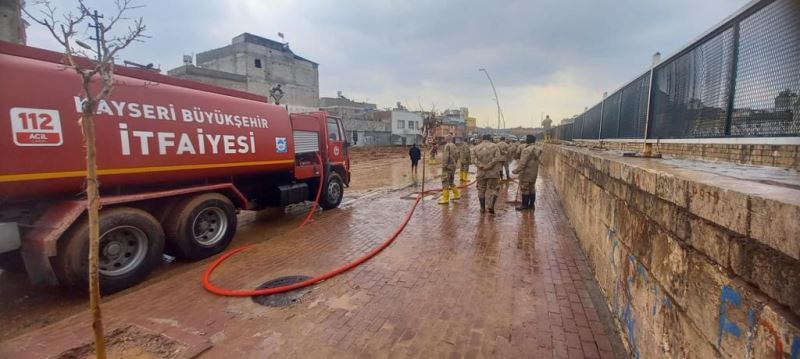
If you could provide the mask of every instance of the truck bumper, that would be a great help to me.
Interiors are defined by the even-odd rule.
[[[10,252],[19,249],[21,246],[21,238],[19,228],[16,222],[0,222],[0,253]]]

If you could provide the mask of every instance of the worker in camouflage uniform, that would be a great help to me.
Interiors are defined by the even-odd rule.
[[[477,167],[477,182],[478,196],[480,203],[480,210],[482,214],[488,209],[488,213],[495,214],[494,207],[498,194],[499,180],[502,163],[505,157],[501,153],[497,145],[491,141],[491,135],[487,134],[483,136],[483,141],[473,148],[473,161]]]
[[[521,205],[516,208],[518,210],[534,209],[535,193],[535,183],[537,178],[538,172],[540,154],[540,150],[534,146],[535,140],[535,136],[531,135],[526,135],[526,146],[521,150],[520,158],[513,173],[518,175],[519,187],[521,194]]]
[[[460,199],[460,195],[459,191],[454,184],[454,178],[456,167],[459,157],[459,150],[455,143],[455,138],[451,136],[448,136],[448,141],[442,150],[442,157],[441,161],[442,169],[442,191],[438,204],[449,204],[452,192],[452,199],[456,200]]]
[[[523,148],[524,150],[525,144],[521,141],[523,140],[517,140],[517,141],[515,144],[515,151],[514,156],[513,158],[518,161],[520,158],[521,152]]]
[[[459,177],[461,182],[467,182],[468,180],[469,167],[471,159],[471,149],[469,143],[466,141],[461,141],[459,152],[460,156],[460,168]]]
[[[502,156],[502,160],[500,170],[500,179],[504,178],[503,177],[503,169],[505,169],[506,179],[510,179],[510,174],[507,160],[506,159],[509,148],[508,149],[508,144],[505,139],[505,137],[500,137],[499,142],[496,144]]]
[[[506,144],[507,142],[508,147],[506,155],[506,160],[505,165],[504,167],[506,171],[507,177],[509,179],[511,178],[509,168],[510,164],[513,162],[516,152],[518,151],[517,144],[509,138],[508,138]]]

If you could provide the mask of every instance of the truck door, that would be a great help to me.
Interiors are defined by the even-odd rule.
[[[349,169],[349,157],[347,152],[346,139],[344,135],[344,130],[339,119],[332,118],[327,118],[328,146],[328,156],[330,164],[340,164],[344,166],[347,173],[345,180],[344,178],[345,183],[349,183],[350,172]]]

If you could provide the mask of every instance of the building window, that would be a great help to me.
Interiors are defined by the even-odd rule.
[[[404,129],[405,127],[405,121],[403,120],[398,120],[397,128],[400,129]]]
[[[256,68],[262,68],[262,64],[261,59],[255,59],[255,60],[254,64]]]
[[[408,128],[413,130],[415,127],[415,122],[413,121],[409,121],[408,124]]]

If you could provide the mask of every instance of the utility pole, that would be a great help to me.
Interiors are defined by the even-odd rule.
[[[484,72],[492,88],[495,97],[495,101],[497,106],[498,116],[498,121],[497,128],[494,134],[498,134],[501,124],[501,110],[499,102],[499,98],[492,80],[488,72],[485,68],[481,68],[478,70]]]
[[[95,36],[88,38],[96,41],[97,57],[98,62],[102,60],[102,53],[101,48],[102,50],[101,38],[100,34],[102,30],[103,26],[98,20],[104,17],[99,14],[97,10],[93,10],[95,11],[89,15],[92,19],[94,23],[87,25],[91,28],[95,28]]]

